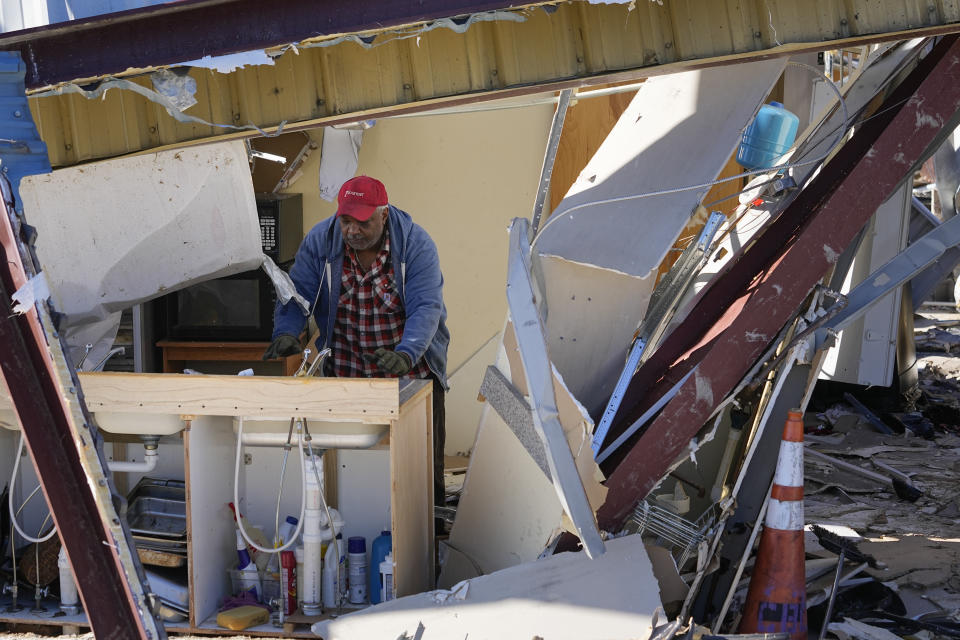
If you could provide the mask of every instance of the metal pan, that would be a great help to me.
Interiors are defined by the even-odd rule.
[[[127,513],[127,519],[132,533],[169,538],[181,537],[186,535],[186,511],[184,502],[180,501],[149,497],[138,497],[131,503]]]
[[[147,478],[145,477],[140,480],[128,496],[128,501],[132,502],[139,497],[152,497],[176,500],[185,501],[185,482],[180,480]]]

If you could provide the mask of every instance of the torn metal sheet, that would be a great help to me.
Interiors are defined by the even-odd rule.
[[[820,204],[809,210],[811,217],[794,242],[786,246],[777,233],[764,233],[764,242],[755,244],[759,264],[751,264],[752,250],[735,265],[739,275],[709,289],[717,295],[750,273],[761,277],[746,294],[744,286],[722,294],[724,314],[709,330],[713,337],[723,333],[723,338],[703,347],[705,354],[693,376],[664,410],[608,480],[609,497],[599,515],[603,527],[617,528],[637,501],[647,494],[682,451],[691,435],[697,431],[775,337],[819,279],[832,267],[873,211],[892,194],[952,122],[960,104],[960,70],[951,63],[960,53],[960,43],[951,36],[941,41],[889,99],[898,106],[863,124],[850,140],[791,205],[808,207],[807,199],[816,198]],[[952,86],[951,91],[941,91],[942,86]],[[699,303],[704,304],[708,296],[700,296]]]
[[[59,311],[67,315],[65,330],[104,319],[128,307],[193,283],[259,267],[262,259],[257,211],[244,143],[232,142],[95,163],[25,178],[21,190],[27,216],[38,231],[37,250]]]
[[[544,445],[553,483],[565,512],[572,521],[585,550],[592,559],[604,554],[604,547],[588,498],[581,481],[561,424],[553,387],[553,375],[542,324],[535,304],[529,259],[529,220],[515,219],[510,230],[510,256],[508,274],[507,297],[531,403],[534,428]]]
[[[539,233],[534,245],[537,252],[645,278],[659,265],[705,193],[737,147],[742,132],[786,66],[785,57],[651,78],[642,84],[633,100]]]
[[[452,638],[488,639],[492,640],[541,638],[578,640],[599,635],[609,640],[632,640],[650,636],[655,611],[661,604],[658,585],[641,536],[633,535],[607,541],[608,552],[592,560],[584,553],[563,553],[508,568],[458,584],[449,590],[439,590],[401,598],[314,625],[311,631],[327,640],[342,640],[356,638],[417,638],[421,640],[444,640]]]

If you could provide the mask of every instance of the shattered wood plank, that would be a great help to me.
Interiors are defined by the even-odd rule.
[[[960,104],[960,44],[955,36],[946,37],[897,90],[895,99],[909,98],[889,122],[883,122],[878,133],[867,123],[854,135],[861,144],[848,144],[817,178],[825,176],[830,183],[811,220],[792,244],[770,247],[778,257],[755,285],[730,307],[711,332],[724,337],[711,345],[696,371],[608,479],[609,496],[599,515],[602,528],[617,530],[637,501],[647,495],[719,404],[759,356],[814,285],[835,262],[872,213],[894,190],[954,117]],[[774,241],[764,236],[761,246]]]

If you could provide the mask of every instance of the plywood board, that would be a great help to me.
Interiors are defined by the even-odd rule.
[[[661,604],[658,585],[640,535],[632,535],[607,541],[607,552],[597,558],[589,560],[583,552],[559,554],[471,579],[453,591],[435,591],[395,600],[332,620],[317,623],[311,630],[327,640],[354,638],[420,638],[430,640],[467,637],[471,639],[542,638],[557,640],[601,637],[613,640],[630,640],[649,637],[654,613]]]
[[[535,248],[538,252],[645,277],[661,262],[708,187],[697,188],[651,197],[628,199],[624,197],[708,183],[718,175],[739,143],[741,133],[786,66],[784,57],[765,61],[739,64],[649,78],[639,89],[634,99],[545,225]]]
[[[404,596],[430,589],[435,581],[433,517],[432,385],[428,383],[402,406],[400,419],[392,425],[390,450],[392,526],[393,530],[393,553],[396,566],[395,584],[398,596]]]
[[[80,379],[87,406],[91,411],[103,410],[147,414],[188,414],[197,415],[290,417],[294,415],[315,420],[361,422],[371,424],[387,424],[399,415],[398,396],[398,383],[395,379],[296,378],[292,377],[106,373],[80,373]]]

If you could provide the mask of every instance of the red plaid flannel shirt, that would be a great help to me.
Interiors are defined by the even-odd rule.
[[[390,257],[390,236],[385,229],[384,243],[369,270],[364,273],[354,250],[349,247],[345,247],[339,302],[331,341],[332,355],[327,359],[328,369],[327,374],[339,377],[397,377],[380,369],[375,362],[366,362],[361,354],[371,354],[379,348],[394,350],[402,338],[405,316],[403,304],[396,290],[393,266]],[[427,378],[431,371],[421,357],[404,377]]]

